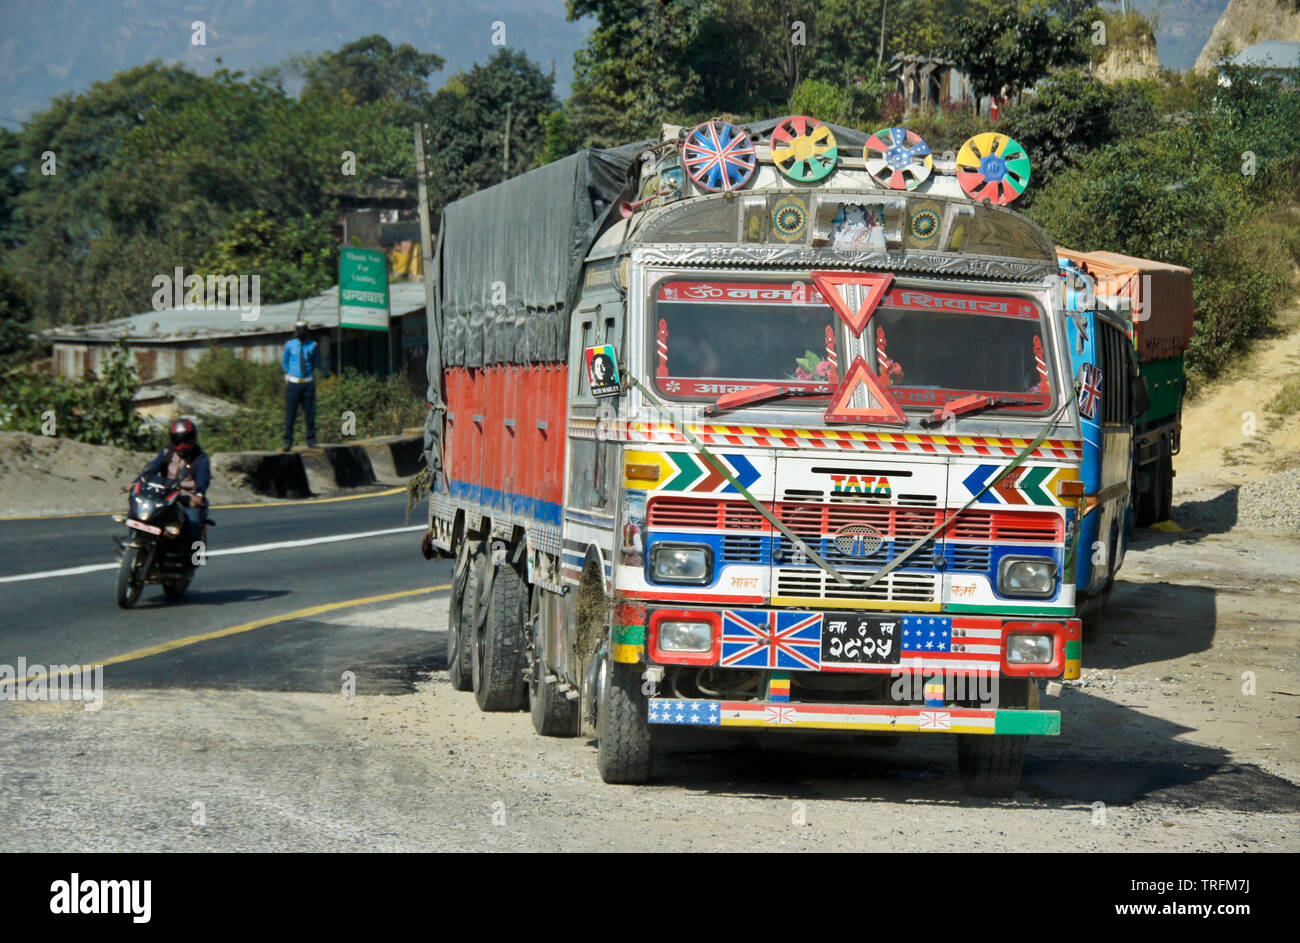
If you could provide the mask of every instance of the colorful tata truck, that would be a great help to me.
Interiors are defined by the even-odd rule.
[[[1110,312],[1133,346],[1145,396],[1133,429],[1133,524],[1143,527],[1170,519],[1174,477],[1173,458],[1179,451],[1181,435],[1181,409],[1186,387],[1184,356],[1194,328],[1193,287],[1189,268],[1102,251],[1082,253],[1060,247],[1059,254],[1064,278],[1068,268],[1083,276],[1080,292],[1067,289],[1067,306],[1077,310],[1092,306]]]
[[[487,710],[528,710],[542,736],[597,735],[597,768],[608,783],[640,783],[651,777],[656,736],[668,726],[759,731],[777,737],[808,730],[874,737],[954,735],[960,779],[972,794],[1007,797],[1016,790],[1029,737],[1060,733],[1053,683],[1081,675],[1078,558],[1088,556],[1088,598],[1099,598],[1123,559],[1080,540],[1128,520],[1135,376],[1131,344],[1113,362],[1105,313],[1069,311],[1056,246],[1033,222],[1006,207],[1027,186],[1031,163],[1021,147],[1003,134],[976,134],[952,160],[938,160],[915,132],[891,127],[869,135],[799,115],[740,127],[717,119],[621,149],[583,151],[447,205],[429,278],[429,414],[424,442],[432,475],[426,548],[454,558],[447,650],[449,678]],[[1088,452],[1088,434],[1109,435],[1112,414],[1129,436]]]

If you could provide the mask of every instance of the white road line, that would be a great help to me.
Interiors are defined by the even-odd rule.
[[[426,525],[414,525],[390,529],[254,545],[242,547],[213,550],[207,553],[208,557],[236,554],[243,554],[288,549],[313,545],[426,530]],[[105,563],[56,570],[0,577],[0,583],[26,581],[84,574],[93,572],[118,569],[118,563]]]

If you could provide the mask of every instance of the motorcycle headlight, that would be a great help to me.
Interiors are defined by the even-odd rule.
[[[1000,594],[1004,596],[1027,597],[1051,597],[1056,590],[1056,565],[1052,559],[1039,557],[1006,557],[1001,562],[998,582]]]
[[[710,547],[701,545],[670,543],[655,543],[650,551],[650,568],[652,579],[657,583],[706,584],[711,581],[712,555]]]

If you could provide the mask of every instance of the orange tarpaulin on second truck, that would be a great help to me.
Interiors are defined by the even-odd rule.
[[[1058,256],[1076,263],[1096,280],[1096,294],[1100,297],[1113,296],[1128,297],[1132,301],[1134,342],[1139,362],[1146,362],[1179,356],[1184,352],[1192,335],[1194,312],[1191,271],[1184,267],[1102,251],[1083,253],[1057,246]]]

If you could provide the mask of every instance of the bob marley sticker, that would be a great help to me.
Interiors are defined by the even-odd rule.
[[[594,397],[614,396],[620,392],[621,384],[614,347],[607,344],[585,348],[585,360],[590,388]]]

